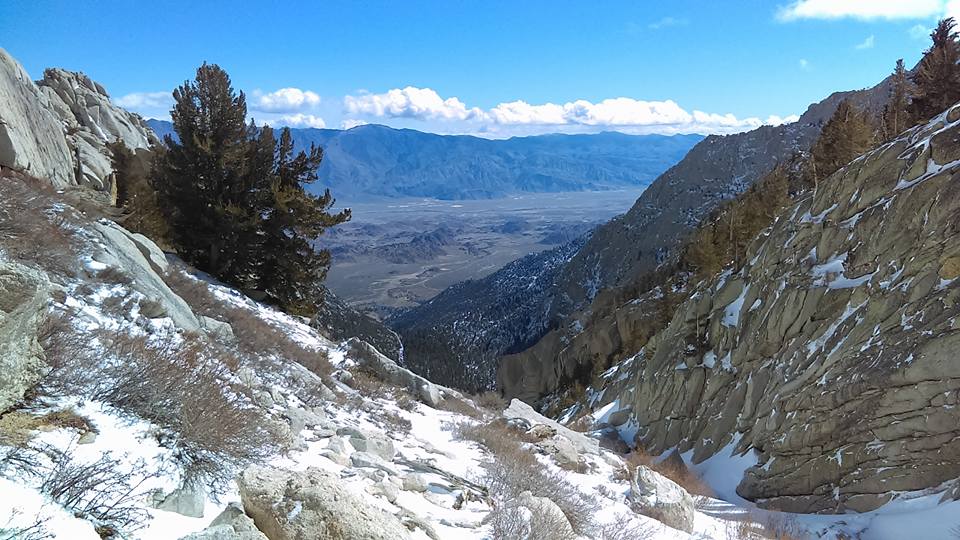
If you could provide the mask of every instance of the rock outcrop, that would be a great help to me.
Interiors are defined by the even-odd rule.
[[[252,517],[257,527],[271,540],[299,540],[303,539],[336,540],[347,538],[358,540],[400,540],[410,538],[409,532],[398,518],[374,507],[342,487],[339,478],[322,470],[312,468],[300,473],[267,467],[253,467],[242,474],[238,481],[241,498],[246,514]]]
[[[23,171],[36,177],[47,179],[58,189],[76,183],[72,152],[64,136],[64,129],[59,119],[52,111],[48,97],[39,90],[21,65],[0,47],[0,165]]]
[[[23,397],[24,392],[40,379],[44,365],[43,351],[38,342],[39,329],[45,318],[45,313],[52,286],[45,274],[17,263],[0,260],[0,411],[4,411]]]
[[[49,181],[58,189],[81,184],[109,194],[113,189],[111,157],[106,144],[119,140],[131,149],[146,149],[158,140],[142,118],[112,104],[105,89],[85,75],[60,69],[46,69],[43,80],[34,83],[20,64],[5,51],[0,48],[0,165],[19,170]]]
[[[763,507],[796,512],[870,511],[888,501],[893,493],[945,488],[960,475],[960,364],[955,353],[960,343],[960,237],[960,110],[958,106],[850,163],[778,216],[751,246],[744,267],[700,284],[676,312],[670,324],[628,360],[606,374],[607,386],[596,406],[615,400],[631,408],[633,418],[641,427],[636,443],[656,455],[675,447],[698,463],[729,446],[737,454],[753,453],[758,463],[745,472],[737,493]]]
[[[634,469],[630,484],[631,488],[628,499],[633,509],[638,513],[657,520],[671,527],[688,533],[693,532],[695,515],[694,502],[692,496],[681,487],[672,481],[655,473],[646,467],[639,466]]]
[[[207,528],[202,531],[184,537],[179,540],[269,540],[265,535],[257,529],[252,519],[246,515],[239,504],[232,503],[213,520]]]

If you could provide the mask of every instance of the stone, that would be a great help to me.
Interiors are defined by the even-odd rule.
[[[254,521],[244,513],[243,508],[236,502],[229,504],[210,524],[207,528],[202,531],[183,537],[179,540],[269,540],[266,536],[256,528]]]
[[[598,441],[568,428],[539,414],[527,404],[517,399],[513,399],[508,408],[502,413],[507,420],[518,419],[528,422],[532,425],[541,424],[553,429],[558,435],[568,440],[579,453],[594,455],[600,454]]]
[[[426,492],[429,486],[429,482],[424,475],[417,473],[411,473],[403,476],[402,481],[402,488],[407,491],[418,492]]]
[[[360,468],[367,468],[378,469],[391,475],[395,476],[399,474],[397,470],[390,464],[378,456],[361,451],[356,451],[349,455],[350,462],[353,467]]]
[[[203,517],[206,499],[206,495],[203,489],[195,486],[183,486],[166,495],[159,493],[154,493],[154,508],[170,512],[174,512],[185,516],[197,518]]]
[[[355,359],[360,366],[368,369],[384,381],[407,389],[422,402],[428,406],[436,408],[441,400],[440,387],[420,376],[398,365],[392,360],[379,352],[372,345],[353,337],[348,342],[351,357]]]
[[[101,249],[92,256],[97,262],[123,269],[132,279],[130,287],[156,303],[158,310],[166,316],[170,317],[177,327],[190,332],[200,332],[201,324],[186,301],[175,294],[155,271],[138,247],[131,233],[113,222],[101,220],[94,223],[92,228],[88,229],[99,237]]]
[[[392,504],[395,503],[399,495],[399,489],[395,484],[384,478],[366,487],[368,492],[374,495],[381,496]]]
[[[633,510],[640,514],[657,520],[673,528],[689,533],[693,532],[695,510],[693,498],[681,487],[672,481],[643,466],[638,466],[634,471],[630,484],[630,492],[628,499]]]
[[[237,480],[244,511],[252,517],[258,529],[271,540],[337,540],[341,539],[362,540],[403,540],[411,538],[409,532],[397,517],[372,506],[343,487],[340,478],[314,467],[302,472],[294,472],[269,467],[255,466],[244,471]]]
[[[549,498],[534,496],[530,491],[524,491],[517,498],[507,501],[505,511],[521,509],[527,510],[522,515],[529,528],[529,538],[549,538],[553,540],[574,540],[578,537],[561,508]]]
[[[548,439],[536,443],[536,446],[554,459],[558,466],[567,469],[576,469],[580,463],[580,456],[573,444],[567,439],[558,435]]]
[[[387,461],[392,461],[396,454],[396,450],[392,439],[385,434],[368,430],[361,430],[354,428],[341,428],[338,432],[339,435],[345,435],[349,437],[349,441],[353,448],[361,452],[366,452],[377,456]]]
[[[227,322],[222,321],[206,316],[200,315],[199,320],[201,325],[208,335],[220,342],[226,344],[230,344],[236,341],[232,326]]]
[[[45,366],[45,358],[37,337],[46,316],[45,311],[52,293],[51,284],[46,274],[15,262],[0,261],[0,411],[6,410],[21,399],[26,391],[39,381]]]
[[[551,438],[556,434],[556,430],[548,425],[541,424],[534,425],[526,431],[526,435],[536,440],[541,440]]]
[[[328,438],[326,449],[345,456],[349,456],[354,450],[351,444],[344,438],[336,435],[334,435]]]

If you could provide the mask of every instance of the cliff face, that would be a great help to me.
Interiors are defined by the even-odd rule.
[[[112,104],[104,88],[84,74],[58,69],[45,70],[43,79],[34,83],[21,65],[5,51],[0,48],[0,165],[45,179],[58,188],[81,185],[108,193],[112,188],[112,166],[107,144],[119,140],[132,149],[148,148],[157,138],[141,118]]]
[[[876,112],[882,109],[889,92],[889,79],[871,88],[848,92],[838,92],[809,107],[797,122],[785,126],[765,127],[742,134],[709,137],[694,147],[686,157],[654,182],[627,213],[601,226],[564,267],[550,293],[555,300],[548,315],[555,328],[526,350],[503,357],[498,374],[498,385],[510,396],[532,402],[559,388],[576,373],[600,359],[618,360],[628,355],[650,316],[647,304],[612,305],[604,290],[630,286],[677,257],[685,239],[701,220],[726,200],[734,198],[773,169],[778,162],[785,162],[796,153],[809,149],[840,102],[846,98],[860,108]],[[590,333],[583,335],[583,327],[588,327]]]
[[[635,442],[655,454],[677,447],[698,463],[733,443],[739,453],[752,452],[758,463],[746,471],[736,491],[764,507],[796,512],[866,511],[880,506],[896,492],[955,489],[960,471],[960,362],[955,353],[960,343],[960,181],[960,105],[951,110],[848,164],[787,210],[751,245],[746,266],[736,273],[726,272],[700,285],[679,308],[667,327],[627,360],[605,374],[605,386],[593,406],[615,402],[641,427]],[[589,330],[599,342],[605,335]]]

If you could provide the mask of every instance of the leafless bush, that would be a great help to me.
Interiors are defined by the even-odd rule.
[[[620,520],[606,524],[599,529],[598,540],[650,540],[656,537],[658,530],[654,527],[638,523],[625,515],[622,515]]]
[[[482,424],[461,423],[456,425],[455,433],[458,438],[475,441],[484,446],[492,453],[493,459],[483,465],[484,472],[483,480],[492,496],[499,500],[500,508],[508,508],[524,492],[529,491],[532,495],[550,499],[562,510],[568,522],[578,534],[590,536],[594,528],[592,513],[597,503],[564,479],[561,474],[540,463],[532,453],[523,448],[521,435],[501,422]],[[503,526],[512,524],[514,519],[506,515]]]
[[[449,394],[437,404],[439,409],[458,414],[479,420],[484,419],[484,414],[468,401]]]
[[[508,406],[506,401],[497,391],[485,391],[474,397],[475,403],[481,407],[494,412],[501,412]]]
[[[47,531],[45,526],[47,520],[37,515],[32,524],[25,526],[14,525],[18,516],[23,513],[15,508],[8,517],[6,523],[0,526],[0,540],[46,540],[55,537]]]
[[[68,209],[59,205],[58,195],[42,182],[5,170],[0,185],[0,237],[0,246],[15,260],[40,267],[53,274],[74,277],[79,266],[77,241],[65,215]]]
[[[183,339],[172,336],[133,336],[122,330],[111,332],[103,331],[85,338],[58,315],[52,315],[41,333],[41,342],[51,369],[40,383],[41,393],[48,395],[75,395],[106,402],[120,410],[151,422],[162,428],[161,443],[175,450],[189,481],[206,482],[220,488],[231,480],[234,470],[273,453],[281,447],[281,436],[263,412],[251,404],[248,397],[231,387],[229,368],[231,362],[224,351],[210,348],[209,344],[189,336]],[[94,342],[102,349],[94,355],[90,353]]]
[[[221,486],[230,481],[234,470],[276,452],[280,445],[280,435],[262,412],[247,401],[246,397],[229,389],[227,368],[223,363],[209,357],[203,343],[197,340],[178,343],[170,339],[150,342],[144,337],[133,337],[124,333],[101,336],[113,361],[108,363],[98,378],[101,382],[94,385],[91,396],[165,428],[168,435],[162,443],[177,450],[189,481],[208,482]]]
[[[108,266],[101,270],[97,271],[94,277],[98,281],[109,284],[128,285],[132,283],[133,281],[132,277],[120,268],[112,266]]]
[[[333,372],[326,351],[311,349],[292,339],[282,330],[259,317],[249,310],[238,307],[217,298],[210,289],[207,283],[189,276],[184,270],[173,268],[165,274],[164,279],[168,286],[179,296],[188,302],[192,310],[198,314],[210,317],[230,324],[237,341],[237,345],[241,352],[251,355],[273,354],[298,363],[320,376],[327,377]]]
[[[145,463],[136,464],[129,471],[122,468],[119,461],[104,455],[96,462],[82,463],[75,460],[69,455],[68,451],[55,456],[53,464],[40,487],[40,491],[79,517],[93,521],[102,537],[104,532],[129,531],[139,529],[150,516],[137,502],[147,493],[140,487],[152,476],[146,475],[140,477],[132,471],[145,470]]]
[[[798,540],[807,536],[807,532],[798,522],[794,517],[784,514],[772,514],[767,519],[762,528],[762,537],[772,540]]]

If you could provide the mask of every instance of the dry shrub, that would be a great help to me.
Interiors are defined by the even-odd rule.
[[[485,424],[461,423],[455,425],[454,430],[457,438],[475,441],[484,446],[492,453],[493,459],[483,464],[484,474],[483,480],[490,494],[497,503],[490,518],[495,527],[502,527],[503,536],[493,535],[498,539],[516,538],[511,535],[517,519],[510,514],[522,492],[529,491],[532,495],[550,499],[560,508],[575,532],[590,537],[594,529],[592,514],[597,503],[564,479],[562,475],[539,462],[534,455],[523,447],[522,434],[512,429],[503,421]],[[529,525],[532,529],[535,525],[548,528],[555,525],[548,519],[532,518]],[[531,529],[529,538],[550,538],[550,536],[534,536]],[[496,515],[502,511],[505,515]]]
[[[487,391],[473,397],[473,401],[479,406],[488,410],[499,413],[506,409],[508,405],[505,399],[496,391]]]
[[[642,524],[637,522],[626,515],[621,515],[618,521],[606,524],[599,529],[598,540],[648,540],[656,538],[658,532],[657,527]]]
[[[123,331],[97,333],[85,339],[60,317],[54,314],[46,325],[42,341],[51,370],[40,384],[42,394],[80,396],[105,402],[124,412],[152,422],[161,428],[160,442],[175,451],[189,481],[209,483],[218,489],[230,481],[234,470],[272,454],[280,448],[282,440],[273,423],[241,393],[232,389],[225,353],[193,337],[159,336],[133,336]]]
[[[70,226],[72,210],[59,204],[59,196],[45,183],[5,169],[0,177],[0,247],[14,260],[42,268],[50,273],[74,278],[79,267],[78,242]]]
[[[123,469],[119,461],[104,455],[96,462],[84,463],[76,461],[66,452],[59,452],[53,459],[53,465],[47,473],[39,490],[78,517],[92,521],[101,537],[113,536],[119,531],[128,532],[140,528],[150,516],[140,505],[140,501],[147,493],[140,488],[151,475],[139,477],[132,471],[143,471],[146,467],[144,463],[135,464],[129,471]]]
[[[195,313],[229,323],[237,340],[237,348],[245,354],[254,355],[274,354],[288,360],[297,362],[321,377],[329,377],[333,370],[326,351],[311,349],[292,339],[279,328],[264,320],[249,310],[235,306],[216,297],[206,282],[191,277],[183,269],[172,269],[164,275],[164,280],[173,291],[187,302]]]
[[[438,404],[439,409],[479,420],[484,418],[483,412],[481,411],[469,401],[452,395],[446,395]]]
[[[22,512],[15,507],[8,516],[5,524],[0,525],[0,540],[47,540],[55,537],[48,532],[45,525],[47,520],[38,516],[35,517],[32,524],[24,526],[14,525],[18,517]]]
[[[19,411],[12,411],[0,416],[0,446],[20,448],[26,447],[33,437],[34,431],[39,425],[39,418],[27,412]]]
[[[761,535],[765,538],[772,540],[799,540],[808,536],[808,531],[805,530],[793,516],[782,514],[771,514],[763,525]]]
[[[107,266],[107,267],[96,272],[94,276],[95,279],[103,283],[121,285],[130,285],[133,281],[132,277],[123,270],[117,267],[111,266]]]

